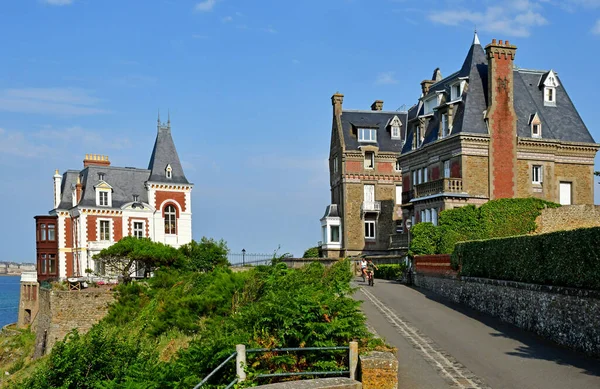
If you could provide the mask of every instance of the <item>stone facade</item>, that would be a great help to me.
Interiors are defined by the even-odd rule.
[[[42,288],[39,292],[39,310],[37,318],[36,342],[34,358],[40,357],[50,352],[56,342],[62,340],[72,329],[77,329],[80,334],[86,333],[107,314],[109,306],[115,299],[113,291],[107,288],[92,288],[79,291],[60,291]]]
[[[360,377],[359,379],[362,383],[364,389],[398,389],[398,361],[393,353],[389,352],[382,352],[374,351],[364,355],[359,356],[359,367]]]
[[[422,274],[416,273],[415,285],[434,292],[458,303],[497,317],[504,321],[540,335],[557,343],[597,357],[600,356],[600,328],[597,324],[600,320],[600,291],[595,291],[521,283],[517,282],[464,277],[460,279]]]
[[[536,222],[537,228],[535,233],[538,234],[553,232],[563,230],[570,230],[580,228],[600,227],[600,206],[588,204],[589,205],[578,205],[564,206],[557,208],[549,208],[542,210],[541,214],[537,217]]]

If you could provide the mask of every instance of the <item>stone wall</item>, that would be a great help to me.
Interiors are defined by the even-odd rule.
[[[460,279],[456,278],[417,274],[415,278],[415,285],[434,292],[456,302],[497,317],[504,321],[533,332],[562,345],[578,350],[596,357],[600,356],[600,327],[596,324],[600,322],[600,291],[596,291],[539,285],[497,280],[464,277]]]
[[[77,291],[59,291],[42,288],[39,292],[39,310],[37,318],[36,345],[33,358],[37,358],[46,354],[50,351],[56,342],[61,340],[72,330],[76,328],[81,335],[90,330],[92,326],[98,322],[106,315],[109,306],[114,300],[114,293],[109,288],[93,288]]]
[[[537,234],[546,233],[563,230],[570,230],[580,228],[600,227],[600,206],[592,205],[571,205],[557,208],[551,208],[542,210],[541,214],[536,219],[537,228],[535,232]]]

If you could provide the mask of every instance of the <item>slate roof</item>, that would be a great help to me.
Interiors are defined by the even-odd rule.
[[[112,187],[112,208],[120,208],[124,205],[133,201],[133,195],[137,195],[139,202],[148,203],[148,195],[145,185],[147,181],[158,182],[166,182],[180,184],[189,184],[183,172],[171,134],[170,126],[159,126],[158,131],[148,169],[143,169],[126,167],[104,166],[91,165],[81,170],[68,170],[62,175],[61,192],[61,200],[57,209],[67,210],[73,208],[72,204],[73,190],[77,182],[78,175],[83,188],[82,196],[78,206],[96,207],[96,196],[95,187],[101,182],[99,174],[103,173],[103,181]],[[165,170],[168,163],[172,167],[172,179],[166,179]]]
[[[182,184],[190,184],[185,176],[173,141],[169,124],[168,126],[158,125],[158,132],[148,168],[151,172],[149,181],[154,182],[164,182]],[[168,179],[165,174],[165,169],[170,163],[172,170],[172,178]]]
[[[387,124],[397,115],[402,124],[401,131],[401,137],[404,134],[407,123],[407,111],[384,111],[350,110],[344,110],[341,115],[342,127],[345,145],[346,150],[359,150],[360,145],[377,145],[380,152],[398,152],[402,145],[402,139],[392,139],[390,130]],[[377,143],[367,142],[358,142],[358,128],[373,128],[377,129]]]
[[[543,97],[543,88],[539,88],[540,82],[546,78],[549,71],[533,71],[515,67],[513,73],[514,81],[514,107],[517,117],[517,136],[522,137],[531,137],[530,118],[537,113],[542,125],[542,139],[548,139],[575,142],[584,142],[595,143],[569,97],[560,78],[555,97],[556,106],[544,106]],[[488,105],[488,68],[486,54],[476,37],[460,70],[441,80],[431,85],[428,94],[420,99],[419,106],[428,98],[439,92],[444,92],[447,102],[451,95],[450,86],[462,78],[468,78],[468,87],[463,91],[461,102],[456,104],[451,134],[463,133],[478,134],[489,134],[483,117]],[[438,141],[439,115],[435,114],[430,120],[424,136],[423,145]],[[402,153],[411,152],[414,126],[409,124],[408,140],[403,148]],[[423,109],[419,109],[409,113],[410,122],[423,114]]]

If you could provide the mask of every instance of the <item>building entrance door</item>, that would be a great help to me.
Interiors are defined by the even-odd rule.
[[[559,203],[562,205],[568,205],[572,204],[572,189],[571,185],[573,185],[569,182],[560,182],[559,189]]]

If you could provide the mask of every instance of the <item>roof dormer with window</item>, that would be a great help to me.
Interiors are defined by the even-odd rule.
[[[104,181],[99,182],[95,187],[96,199],[96,205],[100,207],[112,207],[112,188],[109,184]]]
[[[459,80],[450,86],[450,102],[453,102],[461,100],[463,91],[466,84],[466,80],[462,79]]]
[[[556,88],[560,86],[556,75],[554,71],[551,70],[540,78],[540,88],[543,88],[544,106],[556,106]]]
[[[390,121],[389,124],[391,139],[398,140],[402,139],[401,138],[401,130],[402,124],[398,116],[394,116]]]
[[[170,164],[168,164],[165,169],[165,175],[167,179],[172,179],[172,168]]]
[[[534,138],[541,138],[542,136],[542,126],[541,121],[537,113],[536,113],[532,115],[531,116],[530,121],[531,133],[531,137]]]
[[[377,141],[377,130],[373,128],[358,128],[358,142],[376,143]]]

